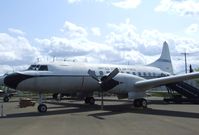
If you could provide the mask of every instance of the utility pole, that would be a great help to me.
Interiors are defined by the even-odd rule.
[[[187,54],[189,54],[185,51],[184,53],[180,53],[184,55],[185,59],[185,73],[187,73]]]

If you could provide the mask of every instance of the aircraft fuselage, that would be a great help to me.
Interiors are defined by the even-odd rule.
[[[162,71],[158,68],[145,66],[141,66],[119,65],[105,65],[93,64],[81,63],[71,62],[73,63],[57,64],[43,64],[33,65],[38,67],[34,69],[30,69],[13,74],[9,75],[9,79],[5,79],[5,83],[15,89],[25,91],[29,91],[47,93],[60,93],[64,93],[85,92],[83,91],[89,92],[101,90],[100,89],[98,82],[88,75],[88,69],[95,71],[95,73],[99,78],[108,74],[117,67],[120,72],[114,79],[121,83],[117,86],[110,90],[110,92],[119,94],[126,93],[134,89],[127,85],[131,85],[128,78],[133,78],[131,80],[132,82],[134,78],[139,80],[146,79],[162,77],[170,74]],[[38,69],[42,66],[46,66],[48,67],[41,70]]]

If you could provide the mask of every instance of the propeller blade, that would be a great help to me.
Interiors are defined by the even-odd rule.
[[[119,69],[117,68],[115,68],[102,82],[102,83],[106,83],[107,82],[113,78],[119,73]]]
[[[89,76],[90,76],[95,80],[99,82],[101,81],[97,78],[97,77],[95,73],[95,71],[91,70],[90,68],[88,71]]]
[[[101,81],[98,79],[95,73],[95,71],[92,71],[90,68],[88,71],[89,76],[91,76],[94,80],[98,81],[99,85],[100,83],[101,91],[101,110],[103,110],[104,104],[104,91],[108,90],[108,89],[112,88],[112,85],[115,85],[113,86],[120,84],[116,81],[110,83],[113,84],[108,87],[108,85],[106,83],[112,79],[119,73],[119,69],[117,68],[116,68],[107,76],[105,76],[101,78]]]

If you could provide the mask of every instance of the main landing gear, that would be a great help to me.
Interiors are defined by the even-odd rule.
[[[94,105],[95,103],[95,99],[92,97],[86,97],[85,100],[86,105],[87,104]]]
[[[140,99],[135,99],[134,102],[134,107],[140,107],[147,108],[147,104],[148,104],[146,99],[142,98]]]
[[[54,100],[61,101],[63,97],[64,96],[60,93],[54,93],[52,96]]]
[[[47,111],[47,107],[43,102],[43,96],[40,92],[39,94],[39,100],[38,111],[41,113],[45,113]]]

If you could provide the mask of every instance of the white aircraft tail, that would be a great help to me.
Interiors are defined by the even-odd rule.
[[[165,41],[163,45],[163,47],[161,55],[159,59],[158,59],[154,62],[148,65],[149,66],[157,67],[166,72],[173,74],[173,68],[171,59],[170,54],[169,48],[167,42]]]

